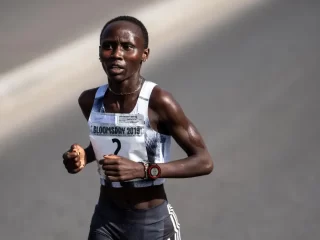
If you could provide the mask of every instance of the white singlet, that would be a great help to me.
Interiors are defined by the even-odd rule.
[[[142,87],[136,104],[132,112],[127,114],[111,113],[106,112],[103,103],[103,99],[108,88],[108,84],[99,87],[96,93],[94,102],[88,122],[90,132],[89,136],[97,160],[99,173],[102,185],[108,185],[112,187],[145,187],[163,184],[166,179],[160,178],[153,180],[149,179],[145,180],[141,179],[136,179],[124,182],[112,182],[108,180],[98,161],[102,159],[104,155],[113,154],[121,156],[136,162],[163,163],[168,162],[170,158],[170,151],[171,137],[167,135],[161,134],[155,131],[151,128],[148,116],[148,111],[149,99],[152,91],[156,84],[149,81],[145,81]]]

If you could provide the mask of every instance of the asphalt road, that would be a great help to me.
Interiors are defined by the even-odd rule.
[[[144,76],[150,80],[157,82],[173,94],[203,135],[215,161],[215,169],[211,175],[193,179],[167,180],[166,187],[169,199],[178,214],[182,229],[182,239],[223,240],[237,239],[268,240],[272,239],[291,240],[309,239],[315,240],[320,238],[320,211],[318,205],[320,201],[319,148],[320,143],[319,82],[320,34],[319,30],[320,14],[320,5],[317,0],[304,1],[277,1],[265,7],[251,12],[219,31],[208,29],[205,35],[195,37],[193,43],[187,46],[177,46],[175,56],[160,63],[156,69]],[[1,195],[0,202],[0,226],[1,239],[47,239],[86,239],[89,223],[98,195],[99,183],[94,163],[78,175],[68,175],[62,166],[61,153],[74,142],[86,145],[88,141],[86,123],[78,107],[75,98],[74,106],[63,109],[54,117],[35,124],[32,129],[26,129],[13,139],[8,140],[5,151],[1,151],[0,186]],[[172,155],[174,159],[185,156],[174,143]]]
[[[1,53],[0,58],[0,73],[10,70],[32,59],[40,56],[62,45],[67,44],[76,38],[80,37],[93,29],[97,29],[101,27],[110,19],[119,15],[127,14],[134,11],[142,6],[156,2],[156,0],[137,0],[133,1],[119,0],[92,0],[88,1],[84,0],[30,0],[26,1],[16,0],[1,0],[0,7],[0,31],[1,35],[0,44]]]

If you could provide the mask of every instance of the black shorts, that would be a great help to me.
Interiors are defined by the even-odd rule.
[[[88,239],[91,240],[181,240],[180,231],[180,226],[176,215],[171,205],[166,200],[164,203],[154,208],[146,210],[134,209],[122,209],[113,203],[111,202],[96,205],[94,213],[92,217]]]

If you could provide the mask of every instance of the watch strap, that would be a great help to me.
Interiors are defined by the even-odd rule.
[[[140,162],[144,167],[144,171],[145,175],[144,173],[144,178],[141,179],[148,179],[148,173],[149,163],[145,162]]]

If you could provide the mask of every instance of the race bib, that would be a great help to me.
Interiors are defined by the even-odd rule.
[[[148,158],[147,154],[144,134],[145,132],[144,116],[140,114],[116,114],[108,113],[92,112],[88,122],[90,131],[90,140],[94,150],[97,160],[98,161],[102,159],[104,155],[115,154],[136,162],[144,161]],[[98,165],[98,171],[101,177],[105,179],[106,177],[99,163]]]

